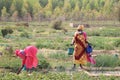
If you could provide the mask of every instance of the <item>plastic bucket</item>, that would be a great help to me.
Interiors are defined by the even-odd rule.
[[[68,48],[68,55],[73,55],[74,49],[75,48]]]

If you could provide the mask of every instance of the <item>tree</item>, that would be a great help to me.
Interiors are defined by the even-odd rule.
[[[64,0],[60,0],[58,1],[59,5],[58,3],[59,8],[62,8],[64,5]]]
[[[23,19],[23,17],[29,16],[29,19],[32,19],[37,20],[39,18],[40,21],[40,18],[53,18],[57,16],[61,17],[60,16],[62,15],[62,17],[66,18],[64,19],[68,18],[68,19],[72,17],[72,18],[76,18],[75,17],[80,19],[81,18],[90,17],[88,18],[93,18],[94,15],[94,18],[107,19],[115,19],[117,15],[117,19],[120,13],[120,12],[118,7],[114,5],[118,5],[119,7],[120,2],[120,0],[0,0],[0,18],[2,17],[3,19],[3,12],[4,12],[5,10],[8,15],[6,16],[9,18],[15,19],[16,18]],[[2,8],[5,7],[6,9],[6,10]],[[5,20],[5,16],[4,14],[4,18]],[[2,13],[2,9],[3,11]],[[116,15],[114,15],[115,13]]]
[[[42,7],[41,6],[37,1],[34,6],[33,4],[33,12],[34,18],[35,20],[39,20],[40,10],[42,10]]]
[[[24,18],[23,16],[24,20],[31,21],[33,17],[33,6],[30,2],[26,1],[23,3],[22,11]]]
[[[10,12],[10,8],[12,4],[13,0],[3,0],[4,2],[3,3],[6,8],[6,10],[9,14]]]
[[[118,2],[117,2],[114,9],[115,13],[116,14],[118,14],[116,16],[119,22],[120,20],[120,4],[119,6],[120,2],[120,1]]]
[[[35,14],[39,13],[42,8],[40,4],[37,2],[36,2],[34,6],[33,4],[33,13]]]
[[[100,10],[99,1],[100,0],[95,0],[94,3],[94,8],[97,12],[98,11]]]
[[[52,0],[52,5],[53,11],[58,5],[60,0]]]
[[[71,11],[71,6],[69,0],[65,0],[64,3],[63,11],[66,13]]]
[[[91,6],[89,2],[86,6],[86,11],[87,11],[91,10]]]
[[[74,12],[79,12],[80,11],[79,7],[79,3],[76,3],[75,5]]]
[[[72,9],[74,9],[76,4],[78,3],[76,2],[75,4],[75,0],[70,0],[70,4]]]
[[[29,14],[30,14],[31,17],[33,17],[33,5],[28,2],[28,9],[27,9]]]
[[[54,14],[57,16],[59,16],[61,12],[61,8],[60,10],[59,6],[57,6],[54,11]]]
[[[48,0],[39,0],[39,2],[42,8],[43,8],[48,4]]]
[[[1,15],[3,21],[6,21],[8,18],[9,14],[7,12],[6,7],[3,7],[3,9],[1,11],[2,14]]]
[[[118,8],[118,19],[120,22],[120,5]]]
[[[22,15],[24,19],[24,16],[28,13],[26,8],[25,5],[25,1],[23,4],[22,11]]]
[[[13,2],[10,8],[10,15],[12,15],[16,9],[14,2]]]
[[[53,12],[52,1],[53,0],[49,0],[47,5],[46,5],[44,9],[45,11],[46,16],[49,17],[51,16]]]
[[[82,3],[82,7],[86,7],[89,2],[89,0],[83,0]]]
[[[23,0],[14,0],[13,4],[15,5],[15,10],[19,11],[18,12],[18,17],[21,18],[22,18],[22,10],[23,4]]]
[[[103,8],[103,11],[106,16],[107,16],[111,13],[112,9],[112,2],[108,0],[106,0],[105,4]]]
[[[80,3],[76,2],[75,6],[72,12],[73,13],[72,16],[76,19],[78,19],[80,16],[79,17],[80,13],[79,4]]]
[[[4,5],[4,1],[2,0],[0,0],[0,17],[1,15],[1,10],[2,10]]]
[[[18,21],[18,11],[14,11],[11,17],[11,20],[14,21]]]

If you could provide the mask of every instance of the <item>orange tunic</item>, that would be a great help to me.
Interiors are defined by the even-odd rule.
[[[83,48],[86,47],[86,42],[85,44],[86,39],[83,32],[83,34],[78,34],[80,33],[76,32],[73,39],[74,41],[74,48],[73,59],[73,63],[76,64],[86,64],[87,62],[87,56],[85,51],[82,51],[86,48]],[[78,55],[83,54],[80,58],[81,59],[76,59],[75,56],[80,56]],[[85,46],[83,47],[79,42],[78,40],[80,40],[83,45]],[[76,41],[76,39],[77,39],[77,40]],[[82,54],[82,52],[83,52],[83,53]]]

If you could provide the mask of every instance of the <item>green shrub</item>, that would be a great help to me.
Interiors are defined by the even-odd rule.
[[[105,54],[103,55],[99,55],[95,58],[96,60],[96,64],[93,66],[98,67],[115,67],[119,66],[120,62],[120,60],[118,59],[119,58],[114,55],[111,55]]]
[[[9,69],[14,72],[16,72],[21,65],[21,59],[17,58],[18,57],[6,56],[2,56],[0,59],[0,67],[2,68]]]
[[[107,28],[103,28],[100,32],[102,33],[99,35],[103,36],[112,37],[119,37],[120,35],[120,33],[119,28],[114,28],[111,27]]]
[[[97,36],[110,37],[119,37],[120,35],[120,31],[119,30],[120,28],[116,27],[112,28],[114,27],[104,27],[102,28],[98,28],[90,29],[86,30],[86,31],[89,37],[90,36]]]
[[[20,37],[24,37],[29,38],[29,34],[26,32],[22,32],[20,35]]]
[[[47,69],[51,68],[51,64],[50,66],[49,62],[46,61],[45,58],[43,58],[39,60],[39,63],[38,68],[43,69]]]
[[[59,53],[55,53],[49,54],[49,57],[53,59],[65,59],[69,57],[67,54],[60,52]]]
[[[120,39],[118,39],[114,41],[113,45],[116,47],[120,47]]]
[[[89,41],[92,45],[94,49],[104,49],[104,45],[105,47],[104,42],[105,42],[103,38],[99,37],[92,37]]]
[[[54,49],[59,50],[57,49],[67,50],[70,45],[69,46],[70,42],[69,40],[64,40],[63,38],[59,38],[57,37],[55,38],[49,39],[51,38],[47,39],[39,39],[35,42],[37,42],[36,45],[38,48],[45,48]]]
[[[38,66],[39,69],[50,69],[51,67],[50,63],[48,62],[47,61],[44,56],[43,54],[38,53],[37,56],[39,61]]]
[[[38,43],[35,45],[39,48],[52,48],[52,40],[49,40],[45,39],[47,40],[43,39],[44,40],[40,39],[36,42]]]
[[[28,41],[24,38],[23,38],[19,40],[21,41],[16,44],[16,45],[19,49],[23,49],[27,46],[30,45],[30,42]]]
[[[107,50],[114,50],[114,46],[112,44],[106,43],[105,42],[104,49]]]
[[[3,37],[4,37],[8,34],[12,34],[13,32],[13,30],[9,28],[4,28],[6,29],[2,29],[1,32]]]
[[[23,32],[25,30],[24,27],[17,27],[17,29],[19,32]]]
[[[92,30],[94,31],[88,31],[87,34],[89,36],[100,36],[100,31],[96,31]]]
[[[56,66],[55,68],[56,70],[61,72],[64,71],[65,71],[65,67],[61,65],[60,66]]]
[[[83,72],[85,71],[79,71],[81,72],[77,71],[79,72],[71,72],[72,75],[69,76],[73,79],[70,80],[98,80],[94,78],[89,76],[85,73]],[[102,80],[103,80],[103,79],[102,78]]]
[[[55,72],[51,72],[45,75],[48,77],[48,80],[71,80],[71,79],[70,75],[69,75],[64,72],[63,73],[61,72],[62,73]],[[47,79],[46,78],[46,80],[47,80]]]
[[[115,48],[114,44],[113,46],[115,40],[117,40],[115,38],[111,38],[105,37],[107,38],[103,37],[98,37],[94,36],[90,38],[89,41],[92,45],[94,49],[99,50],[103,49],[108,50],[114,50]]]
[[[4,50],[3,51],[4,55],[11,56],[13,56],[14,51],[13,53],[13,47],[11,46],[6,46]]]
[[[10,39],[14,39],[15,37],[15,36],[8,34],[3,38]]]
[[[53,22],[52,27],[53,28],[57,30],[61,30],[62,28],[61,29],[62,21],[61,20],[57,20]]]

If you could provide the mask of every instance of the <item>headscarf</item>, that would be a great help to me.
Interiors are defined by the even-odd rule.
[[[15,52],[16,56],[18,56],[22,59],[25,59],[25,54],[23,50],[16,49]]]
[[[77,30],[79,30],[83,31],[84,29],[84,25],[78,25]]]

